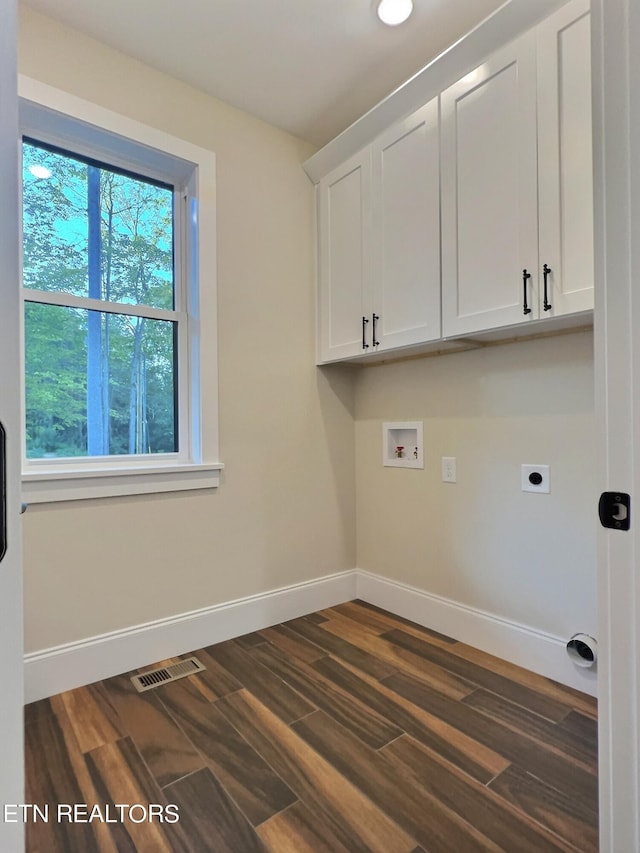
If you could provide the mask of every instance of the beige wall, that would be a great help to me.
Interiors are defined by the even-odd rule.
[[[596,530],[595,431],[592,339],[588,332],[370,368],[360,371],[356,386],[356,440],[358,567],[564,638],[580,630],[596,635]],[[423,420],[425,470],[382,467],[382,421]],[[520,492],[520,463],[550,464],[551,494],[547,495]],[[441,483],[441,456],[457,457],[457,484]]]
[[[200,608],[350,568],[355,565],[355,529],[352,373],[347,370],[317,371],[314,365],[314,298],[313,193],[300,164],[314,151],[301,141],[39,15],[22,8],[19,50],[20,72],[217,152],[218,271],[221,459],[226,465],[219,491],[33,506],[24,518],[25,546],[26,652],[36,650]]]

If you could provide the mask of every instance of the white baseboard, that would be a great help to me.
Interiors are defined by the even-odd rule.
[[[25,702],[30,702],[207,646],[356,598],[356,571],[348,571],[222,604],[25,655]]]
[[[25,655],[25,701],[30,702],[232,638],[357,598],[516,664],[592,695],[597,693],[597,676],[594,670],[577,667],[565,653],[566,640],[363,570],[352,570],[141,625]]]
[[[356,586],[358,598],[496,656],[591,695],[597,695],[597,674],[595,670],[576,666],[565,652],[567,640],[459,603],[363,570],[357,570]]]

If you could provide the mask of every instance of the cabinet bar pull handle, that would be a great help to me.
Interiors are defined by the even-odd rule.
[[[369,321],[364,315],[362,318],[362,348],[365,349],[369,348],[369,346],[366,342],[366,325]]]
[[[379,345],[379,342],[376,337],[376,323],[380,318],[378,314],[372,313],[372,343],[374,347]]]
[[[548,276],[552,271],[550,267],[545,263],[543,267],[544,296],[543,308],[545,312],[552,308],[552,304],[548,300]]]
[[[524,268],[522,273],[524,297],[523,310],[524,315],[527,315],[532,312],[532,309],[528,307],[527,296],[527,281],[531,278],[531,274]]]

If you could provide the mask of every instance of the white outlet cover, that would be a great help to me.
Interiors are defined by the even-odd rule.
[[[548,465],[530,464],[522,464],[521,469],[521,487],[523,492],[532,492],[549,494],[550,490],[550,474]],[[531,482],[531,475],[539,474],[542,479],[539,483]]]
[[[442,457],[441,461],[442,469],[442,482],[449,483],[456,483],[457,479],[456,464],[456,457]]]

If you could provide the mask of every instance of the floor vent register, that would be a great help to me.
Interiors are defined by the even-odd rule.
[[[143,692],[176,680],[186,676],[192,675],[207,668],[195,657],[191,657],[168,666],[151,670],[139,675],[132,676],[131,680],[138,692]]]

